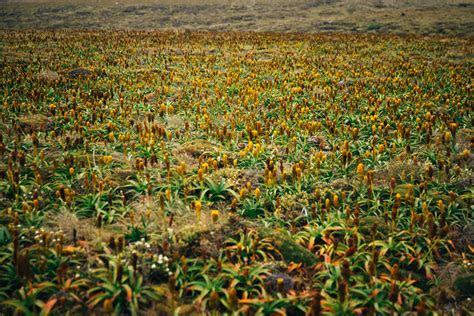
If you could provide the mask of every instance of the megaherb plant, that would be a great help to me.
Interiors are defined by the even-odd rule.
[[[1,31],[0,116],[0,312],[8,315],[117,314],[353,315],[432,314],[459,314],[472,312],[473,249],[472,166],[472,41],[468,39],[428,38],[386,35],[214,33],[196,32],[72,31]]]

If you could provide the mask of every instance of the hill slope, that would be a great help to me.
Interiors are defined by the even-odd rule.
[[[230,0],[218,1],[214,0],[140,1],[89,1],[43,0],[21,1],[0,1],[0,28],[12,29],[37,28],[95,28],[115,29],[130,28],[134,29],[179,28],[198,30],[214,30],[225,31],[232,30],[294,32],[323,32],[334,31],[433,34],[472,36],[474,28],[474,0],[460,0],[442,1],[436,0],[420,1],[360,0],[346,1],[318,0],[314,1],[302,0],[291,1],[281,0],[248,0],[242,1]]]

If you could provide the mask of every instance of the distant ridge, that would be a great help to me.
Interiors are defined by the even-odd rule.
[[[317,32],[361,32],[407,34],[463,36],[472,37],[474,33],[474,0],[409,0],[404,1],[392,0],[297,0],[293,1],[281,0],[152,0],[145,1],[95,0],[79,1],[75,0],[0,0],[0,29],[49,29],[53,28],[94,29],[166,29],[173,28],[195,30],[230,31]]]

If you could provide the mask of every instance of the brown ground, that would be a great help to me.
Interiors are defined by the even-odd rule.
[[[366,32],[431,34],[465,36],[472,37],[474,33],[474,0],[308,0],[150,0],[146,1],[118,0],[92,1],[42,0],[0,0],[0,27],[5,29],[44,28],[157,29],[177,28],[182,29],[223,31],[231,30],[295,32]]]

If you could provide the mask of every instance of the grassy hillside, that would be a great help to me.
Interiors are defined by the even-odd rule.
[[[139,1],[94,1],[36,0],[29,1],[0,1],[0,28],[95,28],[118,29],[129,28],[134,29],[179,28],[198,30],[236,30],[294,32],[324,32],[333,31],[434,34],[472,36],[474,31],[474,2],[470,0],[452,0],[448,1],[430,0],[425,1],[355,0],[326,1],[318,0],[309,1],[305,0],[288,1],[284,0],[247,0],[243,1],[229,0],[219,1],[215,0]]]

